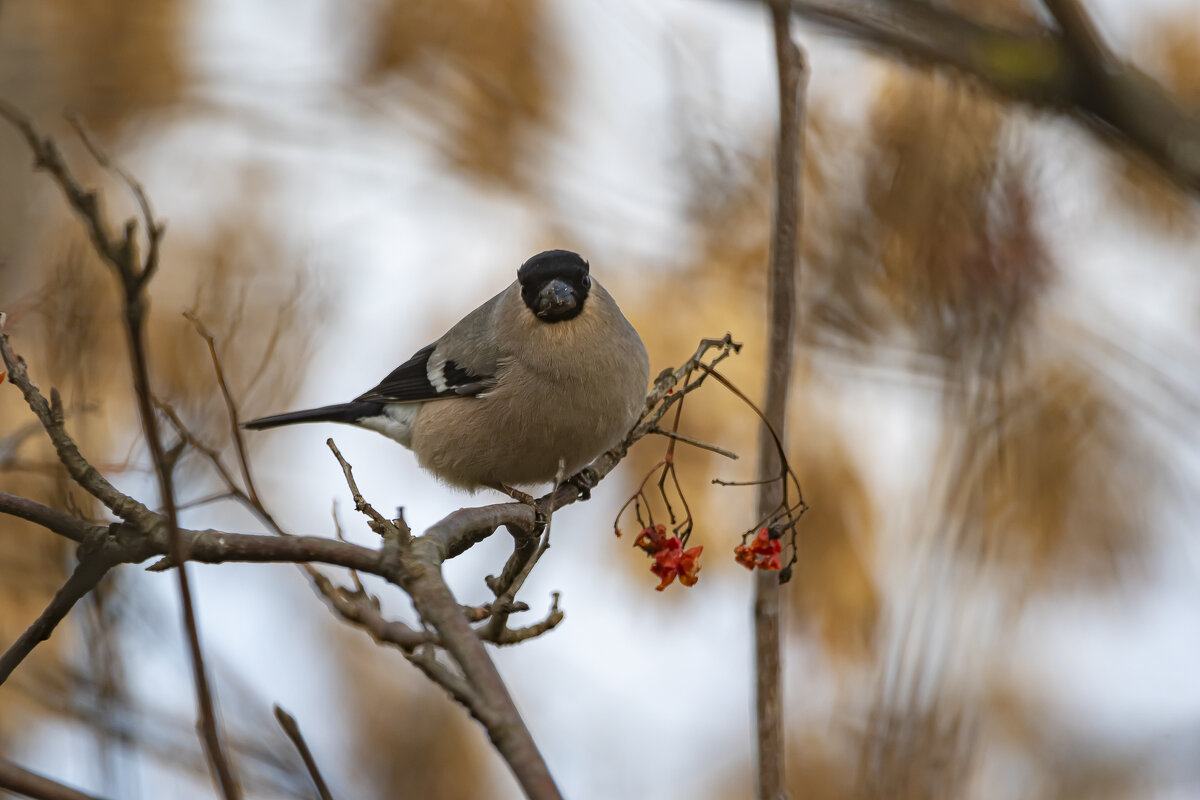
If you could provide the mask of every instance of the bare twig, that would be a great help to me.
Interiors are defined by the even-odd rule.
[[[28,520],[76,542],[82,542],[94,530],[93,526],[62,511],[48,507],[31,500],[4,492],[0,492],[0,513],[6,514]]]
[[[95,587],[113,565],[106,557],[98,553],[91,553],[82,558],[70,576],[41,614],[0,657],[0,686],[6,681],[13,671],[32,651],[37,645],[49,638],[53,631],[78,601]]]
[[[136,265],[136,278],[142,290],[152,277],[159,263],[159,252],[161,240],[165,232],[165,224],[158,222],[143,186],[127,171],[108,156],[96,143],[81,119],[76,115],[68,115],[68,120],[93,158],[100,166],[116,175],[127,187],[137,203],[146,228],[146,234],[148,245],[146,258],[141,265]],[[133,232],[127,223],[126,234],[127,240],[132,236]]]
[[[25,769],[0,756],[0,788],[36,800],[99,800],[95,797]]]
[[[776,150],[776,191],[767,292],[769,331],[763,411],[765,424],[759,435],[758,478],[780,474],[784,461],[777,440],[784,436],[794,334],[799,227],[802,212],[800,174],[803,143],[803,95],[806,70],[805,57],[790,33],[790,3],[785,0],[769,0],[779,85],[779,133]],[[777,800],[785,796],[784,766],[785,762],[782,699],[781,587],[777,576],[769,572],[756,572],[754,608],[755,636],[758,797],[762,800]],[[758,488],[758,515],[770,515],[785,502],[785,481],[762,483]]]
[[[657,427],[653,427],[648,433],[664,436],[690,445],[697,448],[706,450],[735,461],[739,458],[737,454],[731,451],[712,444],[701,441],[677,432],[664,429]]]
[[[329,439],[328,444],[341,465],[358,510],[365,515],[384,539],[384,556],[397,564],[393,577],[410,596],[422,620],[437,632],[439,642],[460,668],[470,693],[456,692],[457,682],[448,686],[444,678],[426,667],[426,673],[450,690],[485,727],[493,744],[507,763],[529,798],[561,798],[560,792],[493,662],[445,581],[440,568],[445,552],[438,540],[429,535],[413,538],[401,534],[393,523],[385,519],[361,495],[353,479],[351,467]],[[435,665],[431,649],[422,649],[415,653],[414,662],[421,666],[421,658]],[[531,518],[534,510],[523,504],[505,504],[524,506]]]
[[[558,607],[559,593],[552,591],[551,595],[550,610],[540,622],[524,627],[506,627],[498,634],[497,638],[485,638],[494,645],[519,644],[540,636],[548,631],[552,631],[563,619],[563,612]],[[524,602],[517,605],[522,607]]]
[[[401,527],[394,522],[385,518],[369,504],[361,494],[353,477],[352,467],[341,454],[332,438],[328,438],[326,443],[339,463],[343,471],[345,479],[355,502],[355,510],[367,516],[370,521],[370,527],[387,542],[393,539],[399,543],[407,542],[411,535],[407,526]]]
[[[479,634],[486,640],[501,644],[509,633],[507,623],[515,602],[515,597],[535,565],[549,548],[554,509],[552,491],[544,506],[545,521],[540,539],[529,538],[537,543],[531,547],[524,541],[518,540],[514,549],[514,558],[510,559],[499,581],[488,581],[488,586],[496,593],[496,599],[492,606],[492,618]],[[553,619],[552,623],[545,626],[542,632],[552,629],[564,616],[557,609],[558,601],[556,597],[552,611],[547,620]],[[554,486],[561,485],[563,478],[563,464],[560,460]],[[514,565],[519,553],[524,560]]]
[[[377,642],[392,645],[409,654],[420,646],[433,643],[436,639],[430,632],[415,629],[402,622],[386,620],[380,612],[378,601],[362,589],[349,590],[335,585],[328,577],[314,569],[310,573],[314,587],[343,619],[364,629]]]
[[[322,800],[332,800],[332,796],[295,719],[286,711],[278,705],[274,705],[274,715],[277,721],[299,753],[312,780]]]
[[[120,492],[87,461],[66,431],[61,413],[57,412],[30,380],[24,361],[13,352],[7,334],[0,330],[0,354],[8,371],[8,380],[22,391],[27,404],[33,412],[50,438],[60,460],[73,480],[101,502],[120,518],[149,526],[157,521],[157,516],[144,505]],[[51,400],[56,399],[57,393],[52,389]],[[56,401],[53,406],[62,405]]]
[[[178,523],[171,466],[160,436],[157,417],[154,412],[145,333],[145,321],[148,304],[145,289],[158,264],[158,245],[165,229],[155,218],[142,187],[121,170],[115,168],[80,127],[82,139],[101,165],[114,170],[132,191],[140,207],[149,244],[145,261],[138,259],[137,220],[126,221],[122,234],[115,236],[109,231],[97,195],[82,188],[73,176],[53,141],[38,135],[27,118],[9,106],[0,104],[0,114],[9,120],[24,136],[35,156],[36,166],[49,172],[72,208],[87,227],[98,254],[109,265],[123,290],[123,314],[138,411],[157,477],[171,556],[179,566],[177,573],[183,619],[193,670],[200,727],[203,741],[217,781],[226,800],[237,800],[241,794],[221,744],[211,691],[205,669]]]
[[[254,483],[241,427],[239,413],[228,384],[221,361],[216,348],[215,337],[195,314],[189,311],[184,314],[207,344],[217,380],[224,401],[233,439],[247,494],[252,503],[266,513],[259,498]],[[278,526],[270,519],[271,526],[278,531]]]

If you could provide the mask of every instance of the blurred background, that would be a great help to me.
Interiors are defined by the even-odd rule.
[[[1011,104],[947,73],[910,68],[797,24],[811,59],[800,316],[788,445],[809,503],[787,602],[786,703],[793,796],[811,798],[1200,798],[1200,503],[1193,488],[1200,473],[1200,208],[1152,170],[1063,117]],[[557,246],[581,251],[645,338],[655,370],[684,361],[700,338],[731,332],[747,346],[726,370],[755,398],[761,387],[776,88],[767,15],[753,4],[699,0],[448,1],[47,0],[0,4],[0,93],[57,136],[78,173],[102,188],[113,220],[134,213],[128,194],[92,164],[62,114],[78,113],[105,148],[142,181],[168,231],[153,292],[153,366],[158,393],[233,464],[221,401],[204,345],[181,314],[191,309],[214,331],[234,395],[247,417],[344,400],[366,389],[458,317],[505,286],[528,255]],[[753,518],[752,489],[711,487],[711,478],[751,478],[756,420],[715,384],[688,402],[681,430],[741,453],[738,463],[682,448],[679,462],[706,550],[700,584],[658,593],[645,556],[611,534],[613,514],[664,449],[646,440],[591,500],[556,515],[554,545],[525,586],[531,619],[560,591],[567,620],[550,634],[495,656],[563,791],[572,798],[743,798],[752,795],[751,578],[731,553]],[[294,566],[193,567],[201,632],[237,765],[251,797],[311,797],[305,772],[270,715],[273,702],[295,714],[337,797],[510,798],[519,792],[479,726],[401,658],[336,621]],[[0,689],[0,754],[112,799],[214,797],[199,745],[173,579],[123,567]],[[60,388],[84,452],[127,492],[155,497],[136,422],[113,282],[18,136],[0,131],[0,305],[36,383]],[[323,440],[334,435],[368,498],[422,528],[459,506],[494,500],[446,490],[382,436],[333,426],[303,426],[251,436],[260,492],[288,530],[332,537],[337,516],[350,539],[373,545]],[[1086,3],[1112,47],[1192,105],[1200,104],[1200,5],[1190,0]],[[54,594],[74,560],[64,540],[9,518],[0,518],[0,643],[7,648]],[[67,481],[15,389],[0,390],[0,487],[88,516],[102,512]],[[185,459],[178,484],[185,526],[259,531],[200,458]],[[507,551],[498,535],[448,567],[460,599],[479,603]],[[1016,27],[1040,24],[1032,5],[946,3],[968,17]],[[404,597],[380,588],[389,615],[412,618]]]

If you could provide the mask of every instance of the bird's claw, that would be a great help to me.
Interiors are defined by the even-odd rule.
[[[579,499],[583,501],[589,500],[591,496],[591,490],[598,482],[590,469],[584,469],[567,480],[566,483],[575,487],[579,493]]]
[[[536,501],[534,497],[513,487],[503,483],[497,483],[494,488],[520,503],[532,506],[536,508]]]

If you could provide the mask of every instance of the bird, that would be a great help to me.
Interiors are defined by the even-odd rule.
[[[518,268],[516,281],[458,321],[436,341],[420,349],[374,387],[348,402],[245,421],[243,427],[255,430],[306,422],[346,423],[383,434],[411,450],[422,467],[447,484],[470,490],[493,487],[520,499],[526,496],[514,487],[548,483],[572,475],[621,441],[641,418],[649,377],[649,360],[643,342],[608,291],[590,275],[590,264],[572,250],[549,250],[530,257]]]

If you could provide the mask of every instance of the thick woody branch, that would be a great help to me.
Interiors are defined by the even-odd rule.
[[[384,557],[394,568],[391,576],[410,596],[422,620],[436,632],[439,644],[446,650],[462,672],[463,683],[433,669],[437,663],[430,649],[419,650],[414,660],[429,676],[449,690],[485,728],[493,744],[507,763],[529,798],[561,798],[559,792],[493,661],[445,581],[440,567],[455,540],[469,532],[460,528],[456,534],[443,519],[442,527],[416,539],[399,535],[399,531],[364,499],[355,484],[350,466],[330,440],[328,444],[340,463],[358,509],[385,540]],[[478,531],[480,524],[465,514],[463,527]]]
[[[791,5],[794,15],[871,46],[882,48],[902,59],[930,66],[945,66],[965,74],[1011,100],[1071,116],[1104,141],[1126,145],[1156,165],[1166,177],[1191,194],[1200,193],[1200,115],[1177,102],[1169,91],[1135,66],[1117,57],[1103,40],[1079,0],[1042,0],[1057,26],[1030,32],[1011,31],[980,23],[928,3],[903,0],[794,0]]]

